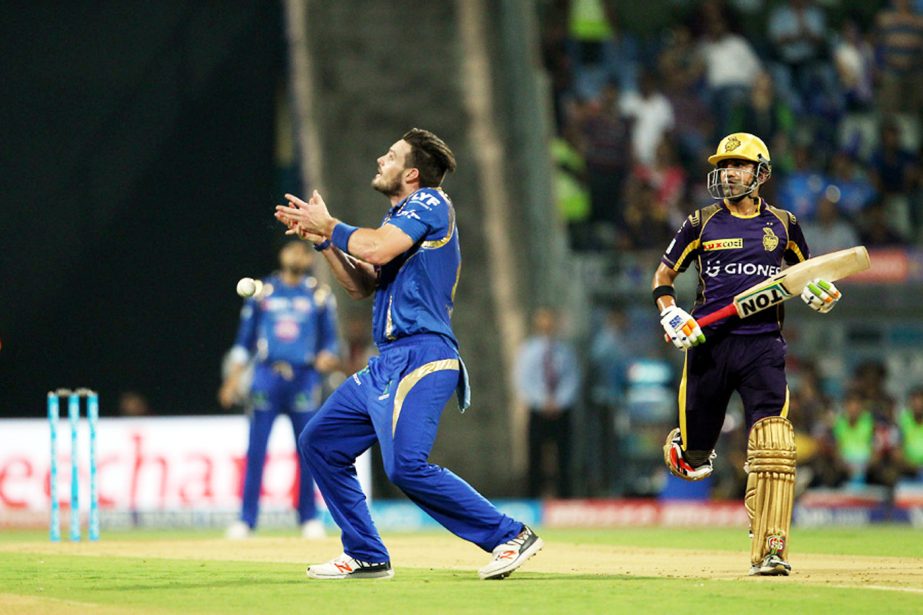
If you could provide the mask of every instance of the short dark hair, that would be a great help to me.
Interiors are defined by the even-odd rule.
[[[424,187],[437,187],[441,184],[447,172],[453,172],[456,168],[456,160],[454,154],[444,141],[433,133],[424,129],[412,128],[403,135],[402,139],[412,146],[405,162],[405,168],[417,168],[420,176],[420,185]]]

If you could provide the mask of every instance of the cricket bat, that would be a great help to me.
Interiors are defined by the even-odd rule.
[[[725,318],[736,315],[743,318],[777,305],[801,293],[807,283],[817,278],[832,282],[867,269],[870,265],[869,254],[864,246],[855,247],[814,257],[794,265],[736,295],[730,304],[697,320],[698,324],[703,328]]]

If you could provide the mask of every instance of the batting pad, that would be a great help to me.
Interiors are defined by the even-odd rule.
[[[770,552],[779,555],[783,560],[787,559],[788,536],[792,519],[796,465],[796,451],[793,426],[785,417],[767,417],[756,422],[749,435],[747,460],[748,478],[745,499],[745,507],[750,520],[752,533],[751,554],[751,564],[758,565]]]

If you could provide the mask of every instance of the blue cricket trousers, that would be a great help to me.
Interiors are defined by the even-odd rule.
[[[462,376],[457,350],[439,335],[419,334],[398,340],[382,348],[380,356],[371,358],[368,366],[345,381],[326,401],[299,438],[299,450],[310,469],[332,516],[342,531],[342,541],[345,553],[361,561],[379,563],[391,559],[373,523],[366,500],[356,476],[354,460],[377,440],[380,445],[385,470],[390,480],[414,502],[450,531],[488,551],[521,532],[522,524],[503,514],[462,479],[445,468],[427,462],[435,440],[442,410],[460,384]]]
[[[251,389],[251,415],[246,468],[243,490],[241,518],[249,527],[254,528],[258,521],[259,503],[268,441],[273,424],[280,413],[286,413],[291,421],[296,440],[314,414],[319,397],[320,375],[311,367],[305,366],[278,370],[267,364],[260,364],[256,368]],[[317,513],[314,497],[313,480],[309,469],[299,454],[299,480],[297,510],[300,523],[313,519]]]

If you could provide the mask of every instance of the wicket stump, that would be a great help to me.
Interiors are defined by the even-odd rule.
[[[98,394],[90,389],[82,388],[76,390],[60,389],[49,392],[47,398],[47,410],[50,434],[50,453],[49,490],[51,503],[49,536],[51,541],[61,541],[60,500],[58,496],[58,423],[60,419],[60,400],[66,398],[68,402],[67,418],[70,429],[71,448],[70,541],[77,541],[81,540],[79,463],[80,459],[78,435],[79,431],[81,398],[85,400],[87,421],[89,429],[89,499],[88,538],[92,541],[98,540],[100,531],[97,474],[97,454]]]

